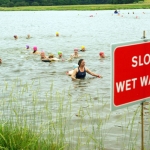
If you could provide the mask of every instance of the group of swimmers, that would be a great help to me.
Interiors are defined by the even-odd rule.
[[[117,14],[119,17],[120,15],[120,13],[117,9],[116,11],[115,9],[114,14]],[[140,16],[135,16],[136,19],[140,18],[138,17]],[[132,14],[135,14],[133,11]],[[121,15],[122,18],[124,16],[122,15]],[[129,11],[128,14],[130,14]],[[145,14],[145,12],[142,13]]]
[[[85,68],[85,63],[84,59],[80,59],[78,62],[78,65],[74,65],[74,69],[70,71],[67,71],[67,75],[71,76],[72,80],[84,79],[86,75],[86,72],[91,75],[99,78],[101,78],[103,77],[99,75],[94,73],[91,71],[86,67]],[[53,54],[49,54],[49,56],[46,56],[45,52],[43,51],[41,52],[37,51],[37,47],[35,45],[33,48],[33,54],[40,54],[41,58],[42,61],[45,62],[60,61],[65,61],[65,59],[63,57],[63,53],[60,51],[58,51],[58,58],[54,57],[54,55]],[[75,58],[77,58],[81,57],[78,53],[78,48],[76,48],[75,47],[74,52],[70,57],[69,59],[66,59],[67,61],[72,60]],[[105,58],[104,52],[100,52],[99,54],[100,58],[101,59]],[[85,52],[85,48],[86,47],[82,46],[80,51]],[[26,48],[29,49],[29,47],[27,44]]]
[[[80,59],[78,62],[78,65],[74,65],[74,69],[70,71],[67,71],[67,75],[71,76],[72,80],[84,79],[86,75],[86,72],[91,75],[99,78],[102,78],[102,76],[98,74],[96,74],[91,71],[86,67],[85,68],[85,63],[84,59]],[[73,58],[77,58],[81,57],[78,53],[78,48],[76,48],[74,49],[74,53],[72,54],[71,55],[69,59],[64,59],[63,54],[61,51],[58,51],[58,58],[54,57],[54,55],[53,54],[49,54],[49,56],[46,56],[45,52],[43,51],[39,52],[37,46],[35,46],[34,45],[32,54],[35,54],[40,55],[41,59],[41,61],[46,62],[59,61],[63,61],[67,60],[67,61],[75,59]],[[100,52],[99,54],[100,58],[101,59],[105,58],[104,52]],[[81,47],[80,51],[85,52],[85,46],[81,46]],[[26,45],[26,49],[29,50],[30,50],[30,46],[28,45]],[[16,35],[14,35],[14,39],[17,40],[18,38],[18,36]],[[29,33],[26,38],[30,39],[30,37]],[[2,59],[0,59],[0,64],[2,63]],[[58,32],[57,34],[56,32],[56,36],[59,36]]]

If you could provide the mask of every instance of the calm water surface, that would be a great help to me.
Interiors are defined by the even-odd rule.
[[[102,117],[109,112],[110,90],[110,57],[110,47],[112,43],[132,41],[141,39],[144,29],[146,32],[146,36],[150,38],[150,30],[149,26],[150,10],[120,10],[121,16],[113,15],[113,11],[34,11],[0,12],[0,21],[1,25],[0,30],[0,57],[3,61],[3,63],[0,67],[0,87],[3,87],[5,82],[7,82],[11,85],[16,78],[20,79],[24,82],[31,82],[34,80],[38,85],[39,79],[41,85],[40,94],[41,100],[45,95],[45,91],[49,90],[49,85],[53,82],[54,87],[52,92],[55,92],[69,89],[73,98],[74,107],[71,113],[76,114],[81,105],[84,107],[84,101],[78,101],[83,93],[90,94],[95,101],[94,103],[96,104],[97,95],[98,93],[105,103],[106,101],[106,109],[103,110]],[[40,61],[40,57],[31,54],[32,50],[26,50],[24,46],[29,45],[31,48],[36,45],[39,51],[44,50],[46,54],[53,53],[56,57],[58,51],[62,51],[65,58],[68,58],[73,52],[74,48],[80,48],[83,44],[86,48],[86,52],[79,52],[83,59],[85,59],[86,65],[90,70],[103,76],[103,79],[96,78],[92,78],[88,75],[84,81],[78,82],[72,82],[70,77],[66,76],[66,71],[73,69],[73,64],[78,63],[78,58],[68,63],[67,61],[63,62],[45,63]],[[114,113],[106,127],[109,131],[109,143],[106,142],[106,148],[111,150],[114,149],[119,149],[121,143],[116,142],[116,138],[119,139],[119,132],[115,123],[119,111],[120,113],[125,110],[121,110]],[[99,60],[99,52],[103,50],[107,57],[103,60]],[[94,110],[93,109],[89,110],[96,113],[102,108],[98,105],[95,105]],[[1,93],[1,98],[7,97],[7,93]],[[87,146],[83,145],[82,149],[91,149],[89,145]],[[78,123],[77,119],[75,116],[72,120],[73,123]],[[18,40],[14,40],[13,37],[15,34],[19,36]],[[60,36],[55,38],[55,32],[59,32]],[[31,34],[31,39],[26,39],[27,34]],[[85,120],[85,126],[91,121],[87,120],[87,123]],[[95,17],[88,17],[92,15]],[[133,110],[137,108],[136,105]],[[53,106],[57,105],[57,103]]]

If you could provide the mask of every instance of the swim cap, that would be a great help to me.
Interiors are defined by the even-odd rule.
[[[33,49],[35,52],[37,50],[37,46],[34,46]]]
[[[81,51],[85,51],[85,46],[81,46]]]
[[[59,36],[59,34],[60,33],[56,32],[56,36]]]
[[[75,63],[73,66],[74,69],[78,67],[77,63],[76,65]]]
[[[29,45],[26,45],[26,49],[29,49]]]
[[[74,51],[78,51],[78,48],[74,48]]]
[[[101,57],[104,53],[105,52],[100,52],[99,54]]]
[[[63,53],[60,51],[58,51],[58,55],[61,54]]]

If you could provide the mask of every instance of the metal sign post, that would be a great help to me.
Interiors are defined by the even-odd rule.
[[[144,119],[143,108],[144,102],[142,102],[141,105],[141,150],[144,150]]]
[[[141,105],[141,150],[144,150],[144,111],[143,113],[144,102],[142,102]],[[146,38],[145,33],[145,31],[143,31],[143,39],[145,39]]]

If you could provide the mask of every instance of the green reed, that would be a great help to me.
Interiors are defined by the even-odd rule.
[[[0,113],[1,117],[0,124],[0,144],[0,149],[25,149],[44,150],[48,149],[55,150],[64,150],[99,149],[97,150],[111,149],[111,146],[109,146],[111,139],[109,138],[115,135],[115,145],[122,150],[129,149],[136,149],[139,147],[140,135],[140,125],[138,123],[140,119],[140,109],[136,106],[132,109],[128,108],[121,111],[111,112],[109,109],[110,105],[108,100],[106,100],[104,96],[100,94],[98,90],[96,95],[92,96],[92,94],[86,93],[78,94],[80,95],[73,99],[73,92],[71,88],[57,92],[53,82],[51,82],[46,90],[43,90],[42,84],[40,79],[27,82],[23,81],[19,79],[15,79],[12,83],[8,83],[5,81],[0,87],[0,93],[1,97],[0,106]],[[148,146],[150,137],[146,134],[148,140],[146,142]]]

